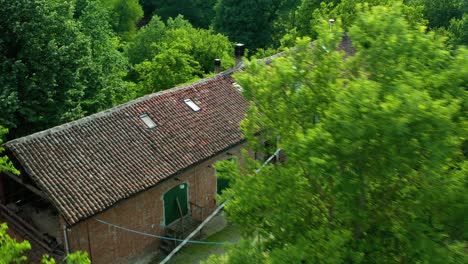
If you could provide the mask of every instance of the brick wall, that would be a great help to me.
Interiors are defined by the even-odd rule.
[[[216,207],[215,195],[216,191],[216,180],[213,163],[219,160],[225,159],[234,155],[241,158],[241,149],[246,146],[240,145],[220,154],[213,158],[193,167],[181,174],[165,181],[152,188],[119,203],[109,209],[72,227],[68,232],[70,251],[78,250],[87,251],[94,264],[105,263],[127,263],[128,259],[150,248],[157,248],[160,242],[158,239],[132,233],[95,221],[98,219],[143,232],[159,235],[164,235],[164,219],[163,196],[165,192],[178,185],[185,182],[188,184],[188,201],[204,208],[203,217],[208,216]],[[190,212],[194,218],[201,220],[202,214],[200,209],[189,205]]]

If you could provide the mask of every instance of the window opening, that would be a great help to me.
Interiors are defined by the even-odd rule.
[[[140,115],[140,119],[145,123],[147,127],[151,129],[156,127],[157,126],[155,122],[153,121],[149,115],[145,113]]]
[[[197,105],[190,99],[184,99],[184,101],[192,110],[196,112],[199,111],[200,111],[201,108]]]

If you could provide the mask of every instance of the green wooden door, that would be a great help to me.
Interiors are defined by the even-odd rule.
[[[188,202],[187,194],[188,190],[186,182],[184,183],[174,187],[164,194],[164,208],[165,224],[166,226],[170,224],[176,220],[180,218],[180,213],[177,201],[178,199],[183,216],[187,215],[188,211]]]

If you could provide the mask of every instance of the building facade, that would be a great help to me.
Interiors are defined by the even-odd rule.
[[[166,235],[168,227],[176,225],[183,221],[200,221],[206,217],[217,207],[216,194],[221,187],[213,165],[216,161],[236,157],[242,161],[241,150],[246,148],[239,126],[249,106],[231,76],[233,70],[187,85],[152,94],[88,117],[5,143],[7,154],[22,172],[20,176],[3,173],[0,179],[0,200],[7,213],[19,216],[45,236],[51,248],[63,248],[63,253],[79,250],[87,251],[93,263],[131,263],[132,258],[146,250],[153,251],[163,243],[160,239],[126,231],[120,227],[160,236]]]

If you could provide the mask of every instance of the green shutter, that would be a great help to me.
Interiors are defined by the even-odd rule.
[[[188,185],[184,183],[174,187],[164,194],[164,208],[165,224],[166,226],[170,224],[176,220],[180,218],[180,214],[179,209],[177,203],[177,198],[178,198],[182,212],[183,216],[187,215],[188,211],[187,199]]]

